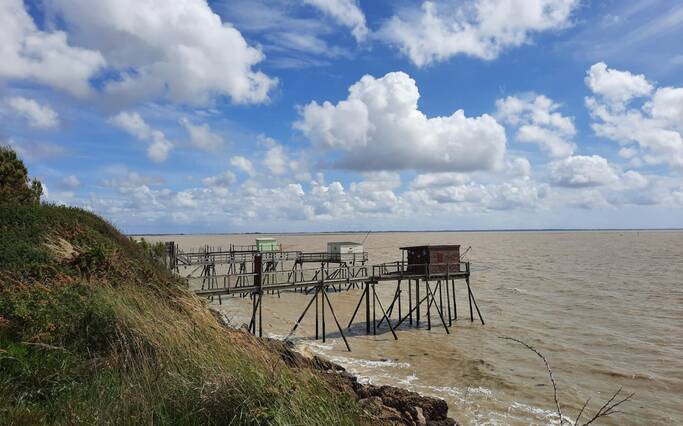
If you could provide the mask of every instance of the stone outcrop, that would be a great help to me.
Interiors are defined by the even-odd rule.
[[[371,418],[376,425],[409,425],[450,426],[457,425],[456,421],[448,417],[448,407],[445,401],[438,398],[423,396],[417,393],[391,386],[377,386],[358,382],[357,378],[349,373],[341,366],[317,356],[309,358],[295,351],[289,342],[270,339],[263,339],[264,343],[272,349],[279,353],[284,362],[291,367],[304,368],[311,368],[324,374],[333,386],[340,391],[354,395],[367,416]]]

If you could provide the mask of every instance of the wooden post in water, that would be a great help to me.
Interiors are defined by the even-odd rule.
[[[430,303],[434,303],[434,306],[444,327],[447,334],[450,334],[448,327],[443,316],[442,311],[436,303],[436,298],[428,284],[427,289],[427,290],[431,296],[431,301],[428,306],[432,304]]]
[[[413,322],[413,313],[412,292],[412,280],[408,280],[408,291],[409,311],[409,325],[412,326]]]
[[[458,317],[457,312],[456,293],[455,286],[455,280],[454,278],[451,282],[451,286],[453,303],[454,314],[454,318],[457,322]]]
[[[470,307],[471,317],[472,315],[471,306],[472,302],[473,302],[479,317],[482,324],[483,325],[485,325],[485,323],[479,309],[473,294],[470,287],[469,276],[466,279],[466,283],[468,288],[468,292],[470,296]]]
[[[364,289],[360,297],[355,309],[350,320],[349,321],[347,328],[350,328],[353,322],[366,295],[366,291]]]
[[[431,311],[430,309],[431,305],[430,296],[432,296],[432,300],[433,302],[433,297],[431,291],[430,284],[429,286],[429,281],[425,280],[426,287],[427,293],[427,314],[428,330],[431,330]]]
[[[322,339],[324,343],[326,340],[325,313],[325,304],[323,299],[322,301],[321,307],[322,321]],[[322,290],[323,294],[325,293],[324,274],[324,266],[321,266],[321,276],[320,287]]]
[[[346,346],[348,351],[351,352],[351,350],[346,338],[340,325],[338,321],[335,313],[331,303],[323,287],[323,295],[324,297],[323,304],[326,299],[334,320],[337,326],[341,336]]]
[[[450,282],[449,275],[449,271],[447,268],[447,273],[445,282],[446,286],[446,296],[448,315],[449,326],[452,326],[451,302],[449,288]]]
[[[366,312],[366,334],[370,334],[370,287],[367,281],[365,284],[365,290]]]
[[[318,340],[319,338],[319,308],[318,297],[319,289],[317,289],[315,293],[315,339]]]
[[[421,306],[419,287],[419,279],[415,280],[416,301],[416,327],[420,328],[419,327],[420,323],[420,304]]]
[[[442,281],[440,280],[438,280],[437,284],[439,291],[439,308],[442,313],[443,311],[443,298],[442,285]]]
[[[288,335],[285,340],[288,340],[294,333],[298,327],[313,303],[314,299],[317,297],[319,289],[316,289],[316,292],[310,300],[306,307],[299,318],[298,319],[293,328]]]
[[[470,288],[469,279],[470,278],[466,278],[467,289],[468,293],[469,309],[471,322],[473,322],[473,318],[472,299],[472,293]]]
[[[383,315],[383,318],[386,319],[387,323],[392,334],[395,339],[395,340],[399,340],[392,326],[389,318],[386,312],[383,307],[379,298],[373,290],[374,298],[379,306]],[[374,317],[373,320],[374,322]]]
[[[372,287],[373,298],[372,303],[372,315],[373,331],[373,335],[376,335],[376,317],[375,313],[376,313],[375,305],[376,295],[375,289],[375,285],[373,282]]]
[[[398,295],[398,317],[399,319],[402,317],[401,300],[401,295],[402,291],[401,284],[402,284],[401,279],[399,279],[398,286],[399,286]]]

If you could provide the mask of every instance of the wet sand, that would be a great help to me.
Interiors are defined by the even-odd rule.
[[[400,259],[400,245],[449,243],[472,247],[469,257],[473,265],[472,285],[487,325],[465,320],[466,294],[458,281],[460,318],[447,336],[439,326],[431,330],[400,328],[396,342],[385,327],[379,336],[365,336],[363,321],[357,321],[350,340],[353,352],[348,354],[338,334],[325,343],[313,341],[313,318],[307,318],[297,332],[300,350],[317,353],[341,364],[370,383],[396,385],[448,400],[451,415],[466,424],[506,424],[517,425],[557,423],[550,384],[541,360],[520,345],[499,339],[503,335],[522,339],[547,355],[556,376],[564,412],[572,419],[586,398],[591,397],[594,410],[619,387],[637,394],[621,414],[602,423],[616,425],[657,424],[683,424],[683,231],[610,231],[606,232],[507,232],[371,233],[364,243],[372,264]],[[296,292],[264,298],[264,332],[275,337],[286,335],[309,299]],[[363,241],[364,234],[274,234],[286,250],[323,251],[327,241]],[[254,235],[183,235],[145,238],[156,241],[176,241],[183,249],[205,245],[253,244]],[[248,321],[251,303],[239,297],[225,298],[219,308],[237,325]],[[330,295],[342,323],[348,322],[361,290]],[[384,300],[390,301],[395,284],[378,286]]]

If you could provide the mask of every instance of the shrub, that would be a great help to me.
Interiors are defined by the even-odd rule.
[[[8,146],[0,146],[0,202],[27,203],[39,203],[42,192],[42,186],[40,182],[34,179],[30,180],[28,176],[28,172],[22,160],[18,158],[16,152]]]

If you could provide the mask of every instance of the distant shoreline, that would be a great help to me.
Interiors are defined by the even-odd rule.
[[[329,235],[352,234],[367,234],[410,233],[489,233],[540,232],[664,232],[668,231],[681,232],[683,228],[565,228],[549,228],[547,229],[502,229],[480,230],[395,230],[370,231],[366,230],[362,231],[312,231],[290,232],[209,232],[187,233],[126,233],[127,236],[137,236],[141,237],[150,236],[181,236],[236,235]]]

